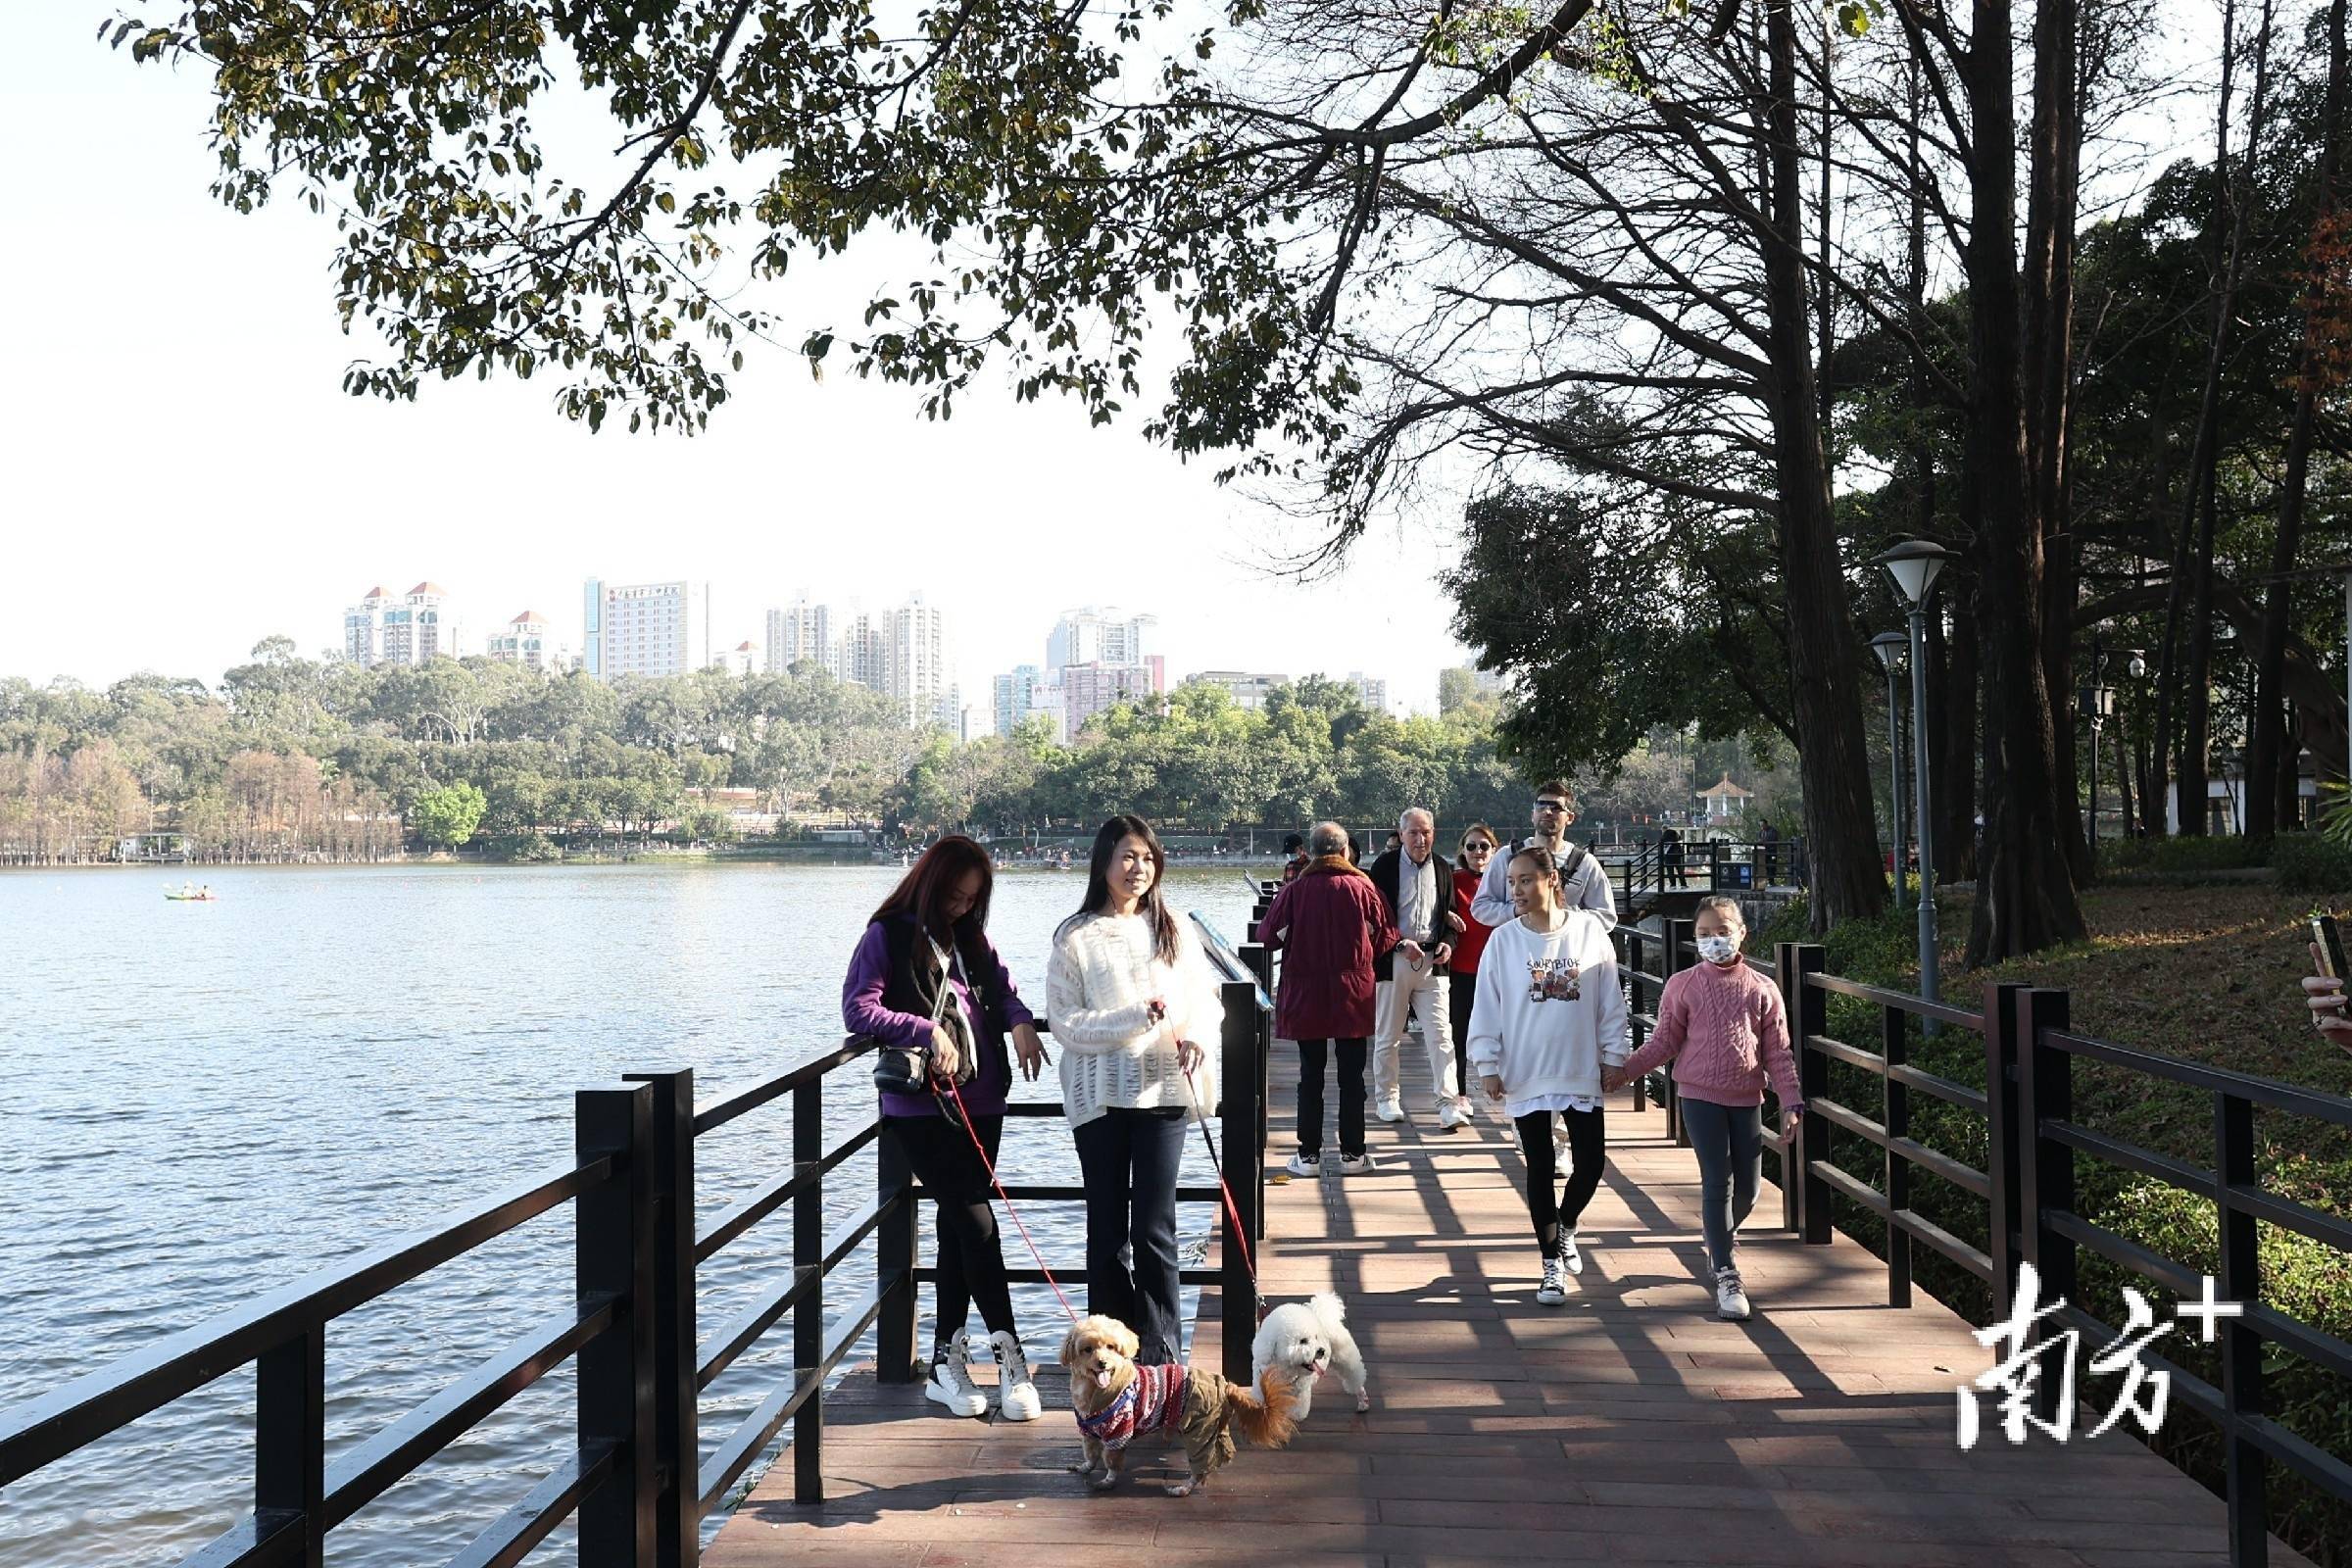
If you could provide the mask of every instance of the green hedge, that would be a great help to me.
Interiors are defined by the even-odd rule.
[[[2097,850],[2101,873],[2150,873],[2158,875],[2193,875],[2224,870],[2258,868],[2268,863],[2266,847],[2259,842],[2231,834],[2185,837],[2102,839]]]
[[[2271,844],[2269,862],[2276,872],[2279,886],[2284,890],[2338,895],[2352,895],[2352,844],[2338,843],[2319,834],[2304,832],[2278,835]]]

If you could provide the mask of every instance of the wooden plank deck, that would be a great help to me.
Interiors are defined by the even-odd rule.
[[[1170,1499],[1153,1484],[1179,1472],[1180,1452],[1133,1454],[1123,1491],[1098,1497],[1065,1468],[1079,1453],[1050,1325],[1029,1326],[1046,1416],[1028,1425],[945,1418],[911,1387],[881,1387],[864,1368],[827,1403],[827,1503],[805,1509],[792,1502],[790,1455],[773,1467],[705,1552],[708,1566],[1024,1564],[1091,1548],[1090,1560],[1398,1568],[1599,1561],[1881,1568],[2227,1568],[2223,1503],[2124,1434],[2010,1447],[1992,1424],[1975,1453],[1956,1447],[1954,1390],[1991,1362],[1959,1318],[1921,1293],[1908,1310],[1886,1307],[1884,1264],[1848,1238],[1811,1249],[1777,1227],[1778,1193],[1768,1186],[1740,1251],[1757,1315],[1745,1325],[1716,1320],[1702,1275],[1691,1154],[1667,1141],[1661,1111],[1633,1115],[1628,1095],[1613,1107],[1611,1167],[1580,1230],[1588,1261],[1564,1307],[1535,1304],[1538,1260],[1518,1188],[1522,1167],[1506,1129],[1492,1123],[1441,1137],[1426,1114],[1399,1128],[1371,1127],[1378,1172],[1269,1188],[1263,1283],[1277,1300],[1336,1288],[1371,1368],[1372,1411],[1358,1419],[1328,1394],[1287,1450],[1243,1450],[1203,1495]],[[1272,1162],[1288,1155],[1296,1055],[1278,1046]],[[1202,1294],[1194,1362],[1219,1363],[1214,1290]],[[2278,1568],[2309,1566],[2274,1541]]]

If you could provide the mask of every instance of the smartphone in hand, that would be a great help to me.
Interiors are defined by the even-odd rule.
[[[2348,983],[2347,989],[2352,991],[2352,964],[2348,964],[2339,923],[2331,914],[2318,914],[2311,919],[2314,946],[2322,975]]]

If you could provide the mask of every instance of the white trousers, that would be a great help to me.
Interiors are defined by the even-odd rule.
[[[1398,954],[1394,960],[1395,979],[1376,984],[1376,1022],[1372,1048],[1373,1094],[1376,1103],[1399,1095],[1399,1052],[1408,1019],[1417,1015],[1421,1040],[1428,1054],[1437,1104],[1441,1109],[1460,1097],[1456,1074],[1448,999],[1449,975],[1429,965],[1415,972]]]

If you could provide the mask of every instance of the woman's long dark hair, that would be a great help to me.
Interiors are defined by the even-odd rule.
[[[1121,843],[1130,835],[1143,839],[1148,847],[1154,866],[1153,882],[1140,902],[1138,912],[1147,920],[1153,935],[1154,955],[1162,962],[1174,963],[1178,954],[1177,928],[1161,897],[1166,865],[1166,855],[1152,825],[1138,816],[1121,813],[1102,823],[1092,846],[1088,883],[1080,910],[1057,931],[1057,938],[1088,918],[1107,912],[1111,901],[1107,885],[1111,864]]]
[[[949,936],[953,927],[944,915],[950,893],[966,874],[976,870],[980,875],[979,891],[961,926],[974,935],[985,930],[993,888],[993,867],[988,854],[973,839],[960,835],[947,835],[925,850],[870,918],[877,921],[909,914],[915,916],[924,930],[937,939]]]

